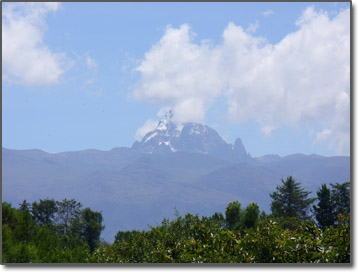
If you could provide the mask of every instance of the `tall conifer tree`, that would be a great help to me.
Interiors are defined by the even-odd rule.
[[[331,195],[331,190],[325,185],[327,184],[323,184],[319,189],[317,192],[318,202],[317,206],[315,205],[314,204],[313,209],[315,216],[315,217],[318,223],[321,228],[327,227],[333,225],[335,221],[334,206]]]
[[[271,204],[271,209],[273,217],[282,217],[286,218],[290,217],[294,217],[305,220],[311,218],[308,214],[309,207],[315,199],[313,198],[308,198],[308,195],[312,192],[305,191],[302,187],[301,189],[300,183],[296,181],[290,175],[285,182],[282,178],[282,186],[278,186],[276,191],[270,195],[273,200]]]

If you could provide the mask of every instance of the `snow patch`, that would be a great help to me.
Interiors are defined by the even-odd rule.
[[[189,134],[192,135],[194,134],[199,135],[201,134],[199,130],[197,128],[193,128],[191,129]]]
[[[206,126],[200,125],[202,124],[192,123],[188,123],[190,124],[190,128],[189,135],[193,135],[196,134],[194,135],[207,134],[208,132],[208,127]]]
[[[161,120],[157,128],[157,130],[164,131],[168,129],[167,126],[167,125],[169,121],[167,120]]]
[[[159,134],[156,132],[154,132],[146,138],[144,142],[147,142]]]
[[[184,126],[184,124],[180,123],[182,124],[178,124],[176,127],[176,132],[177,130],[180,134],[181,133]]]
[[[169,146],[172,152],[176,152],[176,151],[171,145],[170,141],[165,141],[167,142],[160,142],[163,143],[167,146]]]

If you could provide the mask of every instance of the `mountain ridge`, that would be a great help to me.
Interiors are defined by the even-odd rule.
[[[102,211],[106,228],[103,233],[103,238],[112,242],[117,230],[148,229],[148,224],[154,226],[164,218],[173,218],[175,207],[182,215],[188,212],[209,215],[215,212],[225,212],[225,208],[229,202],[237,200],[244,206],[254,201],[258,203],[260,209],[269,212],[270,194],[281,183],[281,179],[291,175],[300,182],[304,188],[313,192],[323,183],[350,181],[350,157],[327,157],[316,155],[293,154],[286,156],[271,155],[255,158],[250,157],[239,137],[233,145],[226,143],[215,130],[201,124],[189,123],[179,127],[168,120],[163,122],[159,121],[156,129],[147,133],[141,142],[135,142],[132,147],[117,147],[107,151],[92,149],[54,153],[50,153],[38,149],[22,150],[14,150],[2,147],[2,177],[3,201],[7,201],[16,206],[25,199],[30,202],[48,198],[59,200],[73,198],[94,210]],[[159,133],[151,137],[154,132]]]

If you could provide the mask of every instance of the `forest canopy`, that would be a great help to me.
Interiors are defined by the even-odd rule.
[[[31,204],[24,200],[17,208],[6,202],[2,202],[2,263],[169,263],[319,263],[350,263],[350,182],[323,185],[316,191],[317,197],[309,198],[310,192],[305,191],[295,179],[289,177],[272,193],[271,214],[267,214],[254,202],[243,207],[237,200],[227,204],[224,214],[216,212],[211,216],[202,216],[187,214],[182,216],[177,212],[177,218],[171,221],[165,217],[161,224],[146,231],[141,230],[118,231],[111,244],[100,240],[100,234],[104,228],[102,214],[89,208],[83,208],[82,204],[73,199],[60,201],[49,199],[43,199]]]

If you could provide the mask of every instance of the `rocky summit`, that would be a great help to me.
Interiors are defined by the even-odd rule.
[[[172,122],[172,113],[168,112],[164,119],[160,120],[156,128],[145,135],[141,141],[136,141],[131,148],[139,152],[151,154],[155,153],[176,152],[181,151],[185,152],[207,154],[207,155],[235,162],[244,162],[250,160],[251,158],[247,152],[240,138],[236,140],[234,145],[225,142],[215,130],[205,125],[191,122],[178,125]]]

